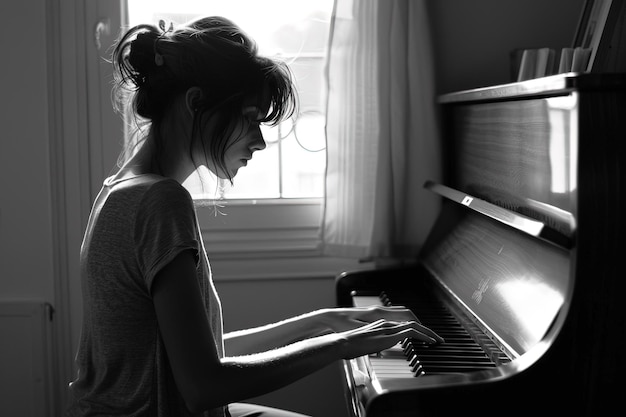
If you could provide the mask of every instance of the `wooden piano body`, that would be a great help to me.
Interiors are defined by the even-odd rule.
[[[497,412],[506,415],[610,415],[625,407],[626,377],[626,275],[623,271],[626,261],[626,76],[617,74],[565,74],[441,96],[445,163],[444,184],[426,183],[426,187],[442,198],[442,210],[414,266],[341,273],[336,280],[338,306],[354,305],[354,295],[385,292],[392,303],[410,306],[421,321],[439,331],[438,313],[419,309],[432,304],[440,305],[463,326],[492,362],[485,367],[430,368],[428,354],[421,359],[425,346],[409,350],[408,356],[424,364],[415,377],[397,376],[391,371],[399,362],[383,352],[380,358],[365,357],[343,362],[347,397],[353,416],[443,416],[463,413]],[[434,362],[455,361],[444,354]],[[453,345],[454,332],[442,336]]]

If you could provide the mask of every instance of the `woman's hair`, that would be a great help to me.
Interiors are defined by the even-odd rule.
[[[202,89],[202,96],[194,105],[192,139],[202,138],[201,116],[207,112],[215,121],[215,132],[208,144],[203,143],[205,157],[211,160],[225,172],[224,154],[228,147],[230,137],[243,133],[234,131],[241,121],[248,122],[242,113],[244,99],[258,96],[260,107],[269,111],[260,122],[274,125],[296,112],[297,102],[295,90],[289,69],[284,63],[260,56],[256,44],[232,22],[222,17],[205,17],[174,30],[172,26],[167,30],[162,20],[159,27],[152,25],[138,25],[128,30],[119,40],[113,53],[114,77],[115,84],[113,91],[114,107],[119,111],[130,103],[139,126],[141,121],[149,122],[157,153],[162,149],[160,127],[165,115],[177,96],[193,86]]]

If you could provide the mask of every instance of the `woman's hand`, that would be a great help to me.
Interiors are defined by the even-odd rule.
[[[349,359],[385,350],[408,338],[420,340],[429,343],[436,343],[440,338],[436,334],[415,321],[409,321],[399,322],[383,320],[381,319],[354,329],[343,332],[339,334],[343,339],[342,354],[343,359]],[[437,339],[433,338],[428,334],[436,335]]]
[[[367,325],[380,321],[394,323],[398,324],[403,323],[412,322],[414,328],[418,333],[414,337],[419,340],[427,342],[444,342],[443,338],[425,326],[421,325],[413,313],[408,309],[401,307],[372,306],[371,307],[326,309],[320,312],[321,319],[329,329],[336,333],[344,332],[355,329],[361,328]]]

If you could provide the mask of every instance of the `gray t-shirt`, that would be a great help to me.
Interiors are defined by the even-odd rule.
[[[107,179],[94,204],[82,245],[80,258],[84,313],[80,343],[76,359],[78,374],[75,381],[69,385],[72,397],[67,416],[86,416],[105,415],[177,417],[190,415],[175,384],[159,329],[151,294],[151,287],[157,272],[183,251],[191,249],[197,254],[197,273],[207,314],[219,353],[223,357],[222,322],[221,307],[211,277],[211,272],[202,241],[191,197],[177,181],[154,175],[143,175],[116,181]],[[207,416],[223,416],[225,411],[220,408],[203,414]]]

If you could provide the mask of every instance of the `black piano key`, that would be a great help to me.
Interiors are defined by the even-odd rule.
[[[446,359],[455,360],[455,359],[462,360],[468,360],[480,362],[490,362],[491,360],[488,356],[483,353],[478,352],[474,352],[470,353],[459,351],[453,352],[446,352],[424,353],[414,354],[417,356],[423,361],[426,362],[430,360],[448,360]]]
[[[434,346],[422,345],[414,345],[415,349],[421,352],[446,351],[464,351],[469,352],[474,351],[485,352],[478,344],[474,345],[462,344],[449,344],[445,343],[443,344]]]

